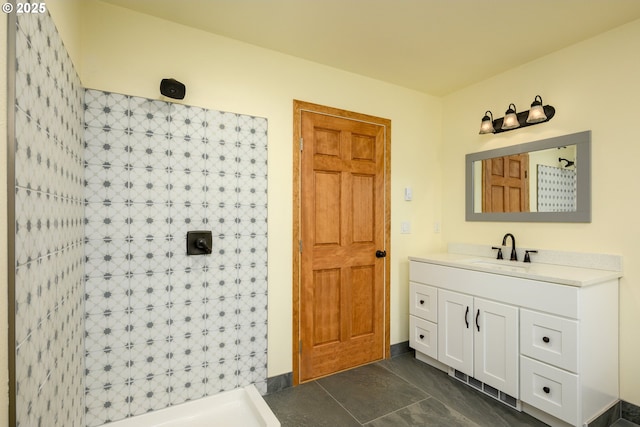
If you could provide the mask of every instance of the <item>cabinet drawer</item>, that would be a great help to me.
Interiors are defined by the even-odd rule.
[[[521,400],[537,408],[573,425],[578,425],[579,418],[578,413],[578,376],[521,355],[520,371],[521,379],[521,391],[520,396]]]
[[[437,359],[437,345],[438,341],[437,334],[437,324],[411,315],[410,318],[410,336],[409,343],[410,347],[435,359]]]
[[[437,322],[437,288],[412,282],[410,282],[410,314],[433,322]]]
[[[578,321],[566,319],[529,310],[521,309],[520,314],[520,322],[521,326],[520,341],[521,353],[530,357],[578,374],[578,354],[577,350],[578,330]]]

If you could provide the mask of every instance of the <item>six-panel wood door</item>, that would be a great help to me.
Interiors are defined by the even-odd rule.
[[[489,159],[483,161],[483,205],[482,212],[529,212],[530,208],[529,197],[529,158],[528,154],[520,154]]]
[[[385,128],[376,124],[318,113],[303,111],[301,115],[301,187],[300,234],[301,238],[300,289],[300,324],[299,379],[302,382],[384,358],[385,354],[385,259],[376,257],[376,251],[385,249]]]

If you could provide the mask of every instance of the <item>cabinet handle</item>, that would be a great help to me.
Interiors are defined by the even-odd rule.
[[[469,311],[469,306],[467,306],[465,314],[465,321],[467,329],[469,328],[469,323],[468,319]]]
[[[422,334],[420,335],[419,336],[419,337],[421,340],[424,339],[424,335]]]
[[[426,302],[423,300],[421,300],[419,301],[420,305],[422,305]]]
[[[478,333],[480,330],[479,319],[480,311],[478,308],[475,320],[476,325]]]
[[[546,386],[544,388],[543,386],[543,391],[547,394],[551,393],[550,392],[550,388]]]
[[[546,336],[542,338],[543,342],[548,343],[550,342],[550,338]]]

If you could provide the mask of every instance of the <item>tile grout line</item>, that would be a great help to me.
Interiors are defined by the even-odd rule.
[[[346,412],[361,426],[365,425],[359,421],[348,409],[344,407],[344,405],[339,402],[333,395],[316,380],[315,383],[332,399]]]
[[[396,413],[409,407],[420,403],[430,399],[434,399],[432,396],[428,395],[427,397],[418,401],[412,403],[403,407],[399,408],[395,410],[373,419],[368,421],[364,424],[360,424],[363,426],[367,426],[366,425],[378,420],[382,419],[392,414]]]
[[[429,392],[425,390],[418,384],[414,383],[408,379],[397,373],[385,366],[377,362],[376,364],[407,383],[412,386],[418,389],[427,395],[427,396],[432,397],[432,396]],[[392,359],[387,359],[390,360]]]

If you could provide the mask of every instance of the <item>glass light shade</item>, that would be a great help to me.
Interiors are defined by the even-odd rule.
[[[529,110],[529,114],[526,123],[539,123],[547,120],[547,117],[544,111],[544,107],[543,107],[541,98],[538,94],[531,105],[531,109]]]
[[[508,109],[505,114],[503,121],[502,129],[507,130],[514,129],[520,126],[516,113],[515,106],[514,104],[510,104]]]
[[[492,117],[490,117],[491,113],[490,111],[487,111],[482,119],[480,130],[479,134],[482,134],[495,133],[495,129],[494,129]]]

